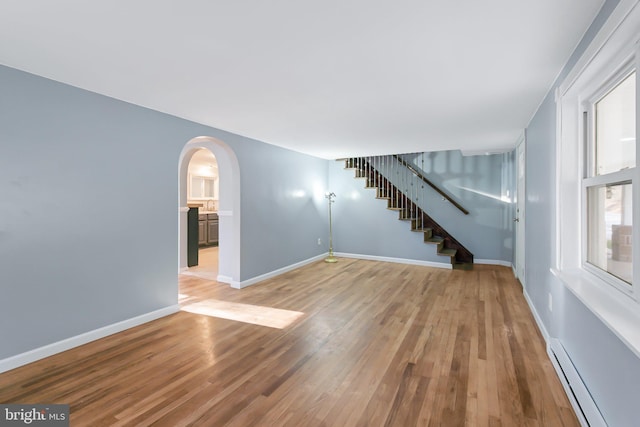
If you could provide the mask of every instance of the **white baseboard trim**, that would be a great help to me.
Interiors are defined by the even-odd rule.
[[[138,316],[115,323],[56,342],[13,356],[0,360],[0,373],[8,371],[53,355],[85,344],[125,330],[169,315],[178,312],[180,307],[176,304]]]
[[[537,325],[542,334],[544,339],[547,346],[550,341],[550,336],[544,324],[526,290],[523,290],[524,297],[533,315]]]
[[[296,269],[313,262],[324,259],[328,255],[325,253],[310,258],[270,272],[257,276],[253,278],[238,282],[236,281],[229,281],[223,283],[229,283],[231,287],[237,289],[241,289],[253,285],[257,283],[277,276],[282,274]]]
[[[449,263],[442,263],[429,261],[395,258],[379,256],[345,253],[333,253],[337,257],[350,258],[376,261],[397,263],[404,264],[425,266],[438,268],[451,269],[454,267]]]
[[[290,265],[243,281],[234,281],[231,277],[219,275],[216,280],[219,282],[229,284],[232,288],[241,289],[301,267],[308,264],[325,258],[328,254],[325,253]],[[408,259],[397,258],[369,255],[335,252],[334,256],[339,257],[388,262],[404,264],[425,266],[437,268],[451,269],[454,267],[449,263],[445,263]],[[481,264],[485,264],[511,266],[510,262],[498,260],[484,260],[474,260],[474,263]]]
[[[231,284],[234,282],[232,278],[233,277],[222,275],[218,275],[216,279],[218,282],[223,283]]]
[[[509,261],[498,260],[484,259],[474,259],[474,264],[494,265],[498,265],[508,267],[512,267],[512,263]]]

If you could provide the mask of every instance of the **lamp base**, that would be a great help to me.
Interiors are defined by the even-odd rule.
[[[338,258],[334,257],[333,255],[333,251],[329,251],[329,256],[324,259],[324,262],[328,262],[332,263],[334,262],[338,262]]]

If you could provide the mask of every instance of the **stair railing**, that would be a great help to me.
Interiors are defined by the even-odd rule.
[[[420,205],[422,200],[426,199],[424,188],[424,184],[426,184],[438,193],[445,200],[449,202],[467,216],[470,212],[466,209],[451,196],[426,177],[415,167],[400,156],[395,154],[391,155],[359,157],[349,159],[351,166],[361,171],[364,176],[370,176],[370,168],[380,172],[382,177],[376,179],[385,179],[394,184],[402,192],[402,196],[397,207],[403,209],[409,206],[409,201],[412,200]],[[424,153],[413,153],[421,155],[424,159]]]
[[[432,188],[444,198],[451,203],[462,212],[467,216],[470,212],[464,208],[449,195],[441,189],[417,170],[413,166],[397,155],[392,155],[401,165],[405,167],[410,171],[417,177]]]
[[[367,187],[376,189],[378,198],[388,199],[388,208],[399,212],[399,219],[412,220],[412,230],[429,232],[442,237],[447,241],[447,247],[454,247],[457,251],[455,257],[457,262],[473,262],[473,254],[428,215],[424,209],[428,210],[427,201],[427,195],[431,190],[425,188],[425,177],[405,160],[396,155],[359,157],[345,159],[347,168],[352,168],[356,170],[356,177],[365,178]],[[458,209],[462,207],[456,204]]]

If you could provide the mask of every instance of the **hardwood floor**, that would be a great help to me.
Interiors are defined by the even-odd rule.
[[[542,340],[518,284],[509,268],[477,265],[472,271],[452,271],[425,267],[340,258],[338,264],[315,263],[240,291],[218,283],[187,276],[180,276],[181,303],[185,309],[198,307],[201,313],[212,307],[217,315],[232,315],[240,321],[183,311],[0,375],[0,403],[70,403],[72,426],[204,425],[209,426],[571,426],[579,425],[548,358]],[[278,316],[280,329],[247,322]]]

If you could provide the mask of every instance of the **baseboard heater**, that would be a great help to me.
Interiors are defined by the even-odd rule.
[[[596,404],[561,343],[558,339],[551,338],[547,350],[553,365],[562,383],[566,393],[582,426],[587,427],[608,427]]]

